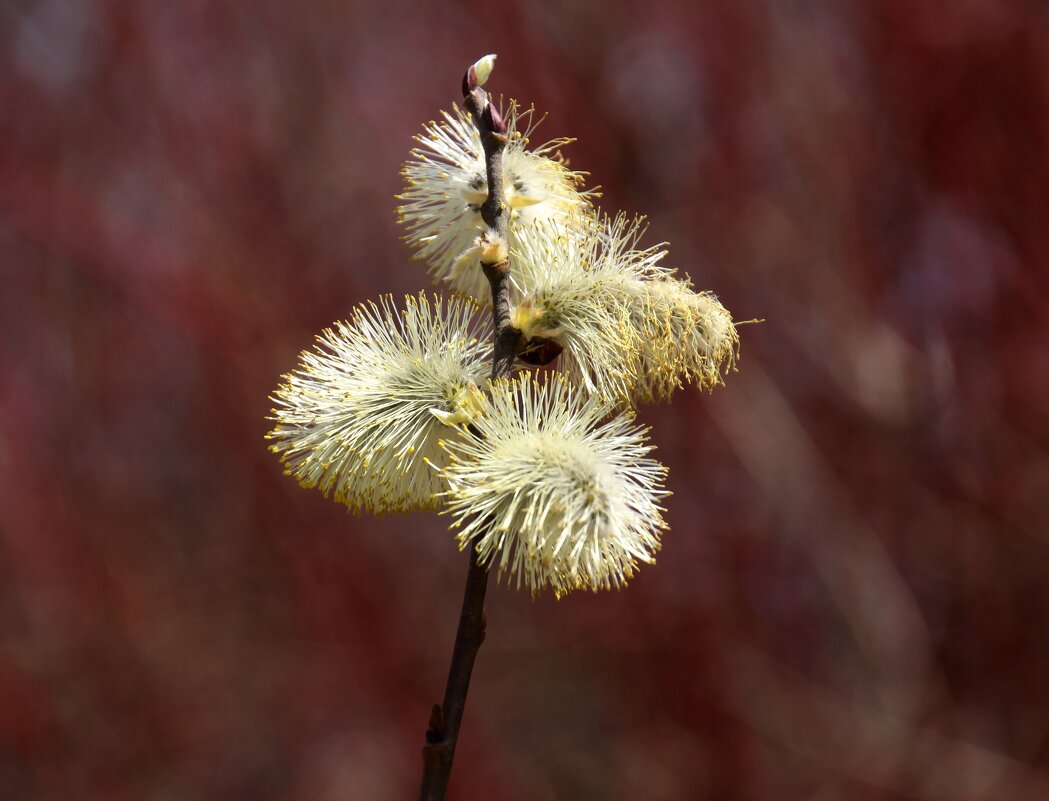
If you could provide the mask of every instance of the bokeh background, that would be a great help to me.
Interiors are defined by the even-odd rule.
[[[1014,0],[849,0],[469,2],[6,0],[0,15],[0,799],[398,800],[416,795],[426,716],[443,689],[466,564],[439,517],[358,518],[286,477],[264,444],[270,392],[319,330],[369,296],[417,292],[428,281],[401,241],[393,209],[412,134],[456,99],[464,66],[490,50],[501,56],[491,87],[550,113],[539,134],[579,137],[567,154],[604,189],[603,207],[650,215],[650,242],[670,241],[671,261],[744,320],[740,366],[712,396],[683,390],[670,405],[642,409],[674,489],[661,557],[623,592],[538,599],[495,585],[449,796],[455,799],[641,799],[1043,801],[1049,796],[1049,28],[1047,4]]]

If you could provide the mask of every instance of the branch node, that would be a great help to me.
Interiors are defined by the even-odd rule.
[[[509,259],[503,259],[493,263],[488,263],[482,262],[481,267],[489,281],[505,276],[509,275]]]
[[[435,703],[432,708],[426,733],[426,738],[427,744],[433,745],[442,742],[445,737],[445,729],[444,718],[441,706]]]
[[[507,142],[507,126],[500,112],[490,101],[485,107],[483,113],[484,120],[489,129],[492,136],[502,143]]]

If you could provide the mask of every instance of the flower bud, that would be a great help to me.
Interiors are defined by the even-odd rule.
[[[523,350],[518,353],[518,359],[522,362],[535,366],[546,366],[555,360],[563,352],[563,346],[555,340],[541,337],[534,337],[528,341]]]
[[[492,103],[488,103],[484,110],[484,121],[489,128],[494,134],[505,135],[507,132],[507,126],[500,112]]]
[[[462,83],[462,90],[464,98],[471,94],[472,91],[484,85],[487,81],[493,71],[496,58],[496,54],[488,54],[477,61],[469,67],[464,75]]]
[[[480,250],[480,260],[482,264],[498,264],[506,260],[509,254],[506,240],[490,229],[480,236],[477,243]]]
[[[497,54],[488,54],[480,59],[472,66],[476,80],[476,86],[483,86],[487,81],[493,71]]]

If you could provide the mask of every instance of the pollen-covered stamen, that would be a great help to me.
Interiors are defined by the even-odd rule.
[[[639,380],[636,395],[641,400],[665,400],[686,381],[708,391],[722,382],[722,376],[735,362],[739,339],[731,315],[712,293],[694,291],[689,283],[678,279],[667,278],[645,284],[636,304],[633,323],[641,332],[643,345]]]
[[[640,563],[652,562],[659,547],[659,532],[665,528],[659,502],[667,493],[661,488],[666,469],[647,456],[652,448],[645,443],[645,432],[626,415],[609,416],[613,409],[593,396],[586,397],[559,376],[542,385],[526,375],[493,385],[489,410],[463,439],[444,445],[454,457],[443,470],[449,481],[448,500],[460,541],[474,545],[483,561],[519,585],[525,584],[535,593],[549,586],[559,596],[574,589],[603,589],[624,586]]]
[[[720,382],[722,372],[733,365],[738,339],[730,315],[711,293],[698,293],[661,263],[665,253],[661,246],[642,247],[638,244],[645,229],[643,219],[603,218],[569,231],[544,222],[535,223],[537,234],[524,240],[513,253],[518,294],[513,323],[528,337],[550,338],[563,347],[560,366],[581,386],[616,402],[630,403],[666,399],[686,381],[708,390]]]
[[[434,416],[446,426],[469,425],[480,416],[487,412],[488,404],[486,397],[472,381],[465,386],[457,385],[447,388],[445,409],[434,407],[429,410]]]
[[[513,310],[511,314],[511,324],[520,331],[526,339],[540,337],[554,339],[562,333],[562,329],[557,322],[559,316],[556,308],[548,308],[531,298],[524,298]]]
[[[478,258],[474,240],[485,228],[479,211],[487,196],[486,168],[479,136],[470,116],[457,106],[437,122],[431,122],[417,139],[419,144],[402,171],[408,185],[400,197],[399,213],[408,241],[420,259],[427,261],[433,280],[447,283],[452,290],[466,294],[487,305],[490,301],[490,291],[482,270],[476,269]],[[569,170],[559,150],[571,140],[559,139],[528,149],[528,138],[535,126],[532,109],[522,111],[512,102],[505,115],[507,141],[503,153],[503,182],[509,214],[508,246],[512,249],[520,238],[533,235],[528,226],[536,220],[551,220],[564,229],[577,226],[576,217],[586,217],[590,208],[590,195],[580,190],[584,174]]]
[[[323,332],[315,349],[302,354],[299,369],[288,375],[274,397],[272,448],[303,486],[318,488],[354,509],[377,513],[436,507],[443,484],[425,462],[443,465],[445,453],[438,444],[439,438],[459,436],[453,427],[471,423],[483,410],[483,397],[475,385],[487,377],[490,346],[482,342],[474,305],[462,300],[443,301],[422,296],[407,298],[403,309],[396,308],[390,297],[358,307],[350,320]]]

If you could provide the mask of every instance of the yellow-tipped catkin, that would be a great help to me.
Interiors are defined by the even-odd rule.
[[[322,332],[314,349],[302,353],[297,370],[286,375],[274,398],[272,449],[303,486],[317,488],[353,509],[379,513],[438,508],[443,482],[427,462],[441,467],[447,458],[438,440],[460,436],[457,427],[469,423],[484,410],[484,400],[475,386],[489,375],[490,344],[478,339],[482,329],[475,316],[475,306],[463,299],[443,300],[422,295],[407,298],[399,310],[390,296],[357,307],[350,319]]]
[[[675,389],[687,382],[707,391],[722,382],[722,374],[734,365],[738,344],[738,335],[730,314],[711,292],[695,292],[687,281],[671,278],[644,283],[642,293],[634,304],[633,324],[640,331],[642,344],[641,366],[634,392],[636,398],[643,401],[668,400]]]
[[[549,587],[559,596],[575,589],[598,590],[624,586],[641,563],[652,563],[666,525],[661,515],[665,467],[648,457],[647,430],[636,425],[630,413],[618,413],[596,396],[581,392],[558,374],[541,383],[527,374],[494,384],[489,409],[460,440],[444,444],[452,456],[441,471],[448,481],[447,502],[462,546],[475,547],[485,565],[535,593]]]
[[[484,304],[490,304],[489,286],[479,266],[486,228],[479,211],[488,194],[484,156],[477,130],[468,114],[457,106],[450,112],[442,112],[442,120],[429,123],[417,138],[418,146],[402,170],[407,186],[400,197],[399,218],[406,230],[406,239],[418,258],[426,261],[433,279]],[[510,211],[508,247],[512,249],[520,239],[532,236],[531,222],[548,219],[562,229],[576,226],[576,216],[586,216],[591,209],[588,194],[580,191],[584,174],[570,170],[560,155],[560,148],[572,140],[560,138],[529,149],[529,138],[535,127],[533,110],[520,111],[512,102],[506,115],[508,141],[503,154],[504,191]]]
[[[642,248],[637,245],[644,231],[644,221],[621,216],[596,220],[571,230],[557,229],[547,222],[536,223],[537,234],[523,241],[511,255],[517,293],[512,322],[527,338],[542,337],[555,340],[563,349],[560,365],[579,386],[614,402],[625,403],[668,399],[675,389],[687,381],[707,390],[720,382],[721,375],[734,361],[738,338],[730,315],[711,293],[698,293],[660,263],[666,252],[659,246]]]

